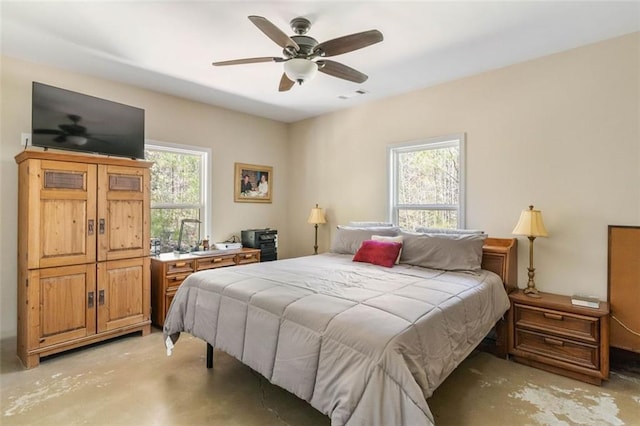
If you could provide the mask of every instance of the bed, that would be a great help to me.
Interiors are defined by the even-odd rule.
[[[516,239],[485,238],[481,247],[481,269],[474,271],[445,271],[403,263],[385,267],[365,262],[353,262],[354,254],[331,253],[200,272],[190,275],[180,287],[173,301],[164,325],[165,342],[170,355],[182,331],[207,341],[209,367],[212,362],[213,348],[222,350],[261,374],[271,382],[293,393],[330,417],[332,425],[433,425],[434,420],[426,401],[432,393],[500,321],[509,307],[508,288],[514,285],[516,276]],[[500,332],[496,340],[499,347],[505,340]]]

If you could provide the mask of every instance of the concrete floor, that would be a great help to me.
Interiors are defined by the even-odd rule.
[[[259,375],[226,354],[216,351],[213,370],[205,369],[205,343],[186,334],[182,335],[171,357],[166,356],[160,330],[145,337],[136,334],[48,358],[36,369],[24,370],[15,355],[15,341],[2,341],[0,369],[1,425],[200,425],[282,425],[298,426],[330,425],[329,419],[298,398],[269,383]],[[537,424],[640,425],[640,369],[637,364],[612,373],[611,380],[602,387],[597,387],[477,352],[471,355],[445,382],[428,401],[438,425],[532,425]]]

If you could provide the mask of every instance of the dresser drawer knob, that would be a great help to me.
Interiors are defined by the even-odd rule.
[[[563,315],[556,314],[550,313],[545,312],[544,314],[543,312],[544,317],[549,319],[558,320],[560,321],[563,320]]]
[[[175,276],[171,278],[174,281],[178,281],[183,280],[189,275],[177,275],[179,276]]]
[[[251,254],[246,254],[245,257],[247,259],[251,258],[252,257],[254,256]]]
[[[214,263],[218,263],[223,261],[223,258],[214,258],[213,261]]]
[[[175,268],[176,266],[177,268],[186,266],[186,262],[178,262],[175,264]]]
[[[563,346],[564,344],[564,342],[560,340],[545,337],[544,340],[545,343],[550,345],[559,346]]]

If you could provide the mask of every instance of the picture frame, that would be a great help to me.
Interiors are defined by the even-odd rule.
[[[242,163],[235,163],[234,174],[234,202],[272,203],[273,185],[273,167],[261,165],[257,165]]]

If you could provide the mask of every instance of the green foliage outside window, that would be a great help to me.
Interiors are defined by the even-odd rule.
[[[460,183],[459,146],[454,146],[437,147],[414,150],[401,151],[397,153],[396,170],[397,176],[396,189],[396,208],[398,224],[401,228],[413,230],[417,227],[444,228],[456,228],[458,224],[458,208],[460,193]]]
[[[201,210],[203,206],[201,185],[202,177],[202,157],[197,154],[192,154],[179,151],[147,149],[145,155],[147,160],[155,162],[151,172],[150,184],[151,188],[151,238],[160,241],[160,252],[168,252],[176,249],[181,220],[186,218],[201,219]],[[194,224],[185,224],[183,235],[183,247],[196,244],[201,238],[200,227]]]

